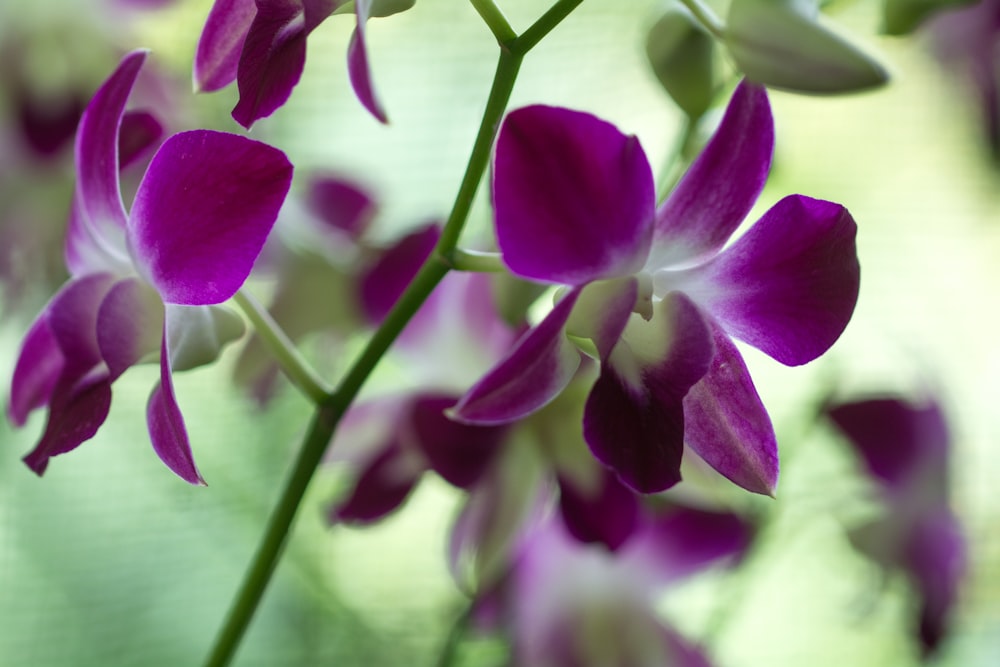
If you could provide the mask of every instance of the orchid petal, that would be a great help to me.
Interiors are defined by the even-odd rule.
[[[681,294],[675,293],[658,303],[650,323],[634,317],[608,360],[601,362],[601,373],[586,402],[584,420],[584,436],[594,456],[605,465],[613,469],[624,483],[640,493],[654,493],[668,488],[680,481],[680,467],[684,438],[684,415],[681,402],[688,391],[707,371],[713,355],[713,346],[708,326],[692,302]]]
[[[291,181],[292,167],[283,153],[265,144],[234,135],[211,131],[192,131],[174,135],[166,141],[154,157],[136,195],[131,216],[129,234],[130,249],[140,271],[157,289],[168,304],[199,305],[218,303],[230,298],[246,279],[276,218]]]
[[[306,207],[326,225],[344,234],[356,243],[368,229],[377,209],[377,204],[371,194],[353,182],[333,177],[318,177],[310,181],[306,196]]]
[[[953,610],[958,600],[959,592],[967,567],[966,543],[958,520],[948,508],[942,507],[925,516],[912,533],[906,547],[905,564],[921,597],[917,633],[925,656],[935,653],[948,632]]]
[[[218,358],[223,347],[228,343],[239,339],[245,332],[245,325],[241,317],[230,309],[223,306],[186,306],[166,304],[167,343],[170,351],[171,367],[175,372],[187,370],[212,363]]]
[[[151,393],[147,406],[147,424],[153,448],[156,453],[169,469],[189,483],[204,486],[204,482],[195,465],[185,425],[174,392],[171,375],[170,361],[165,326],[160,353],[160,381]]]
[[[215,0],[208,16],[197,46],[193,70],[194,87],[196,92],[210,92],[218,90],[226,86],[236,79],[239,61],[244,42],[256,13],[256,0]]]
[[[360,298],[369,321],[377,325],[389,312],[431,253],[440,235],[440,229],[435,225],[430,225],[408,234],[393,245],[367,270],[360,280]]]
[[[233,118],[247,129],[258,119],[269,116],[286,102],[302,75],[306,56],[306,39],[309,33],[342,3],[336,0],[258,0],[256,13],[245,37],[239,63],[237,76],[240,98],[232,113]]]
[[[120,246],[126,227],[126,215],[119,186],[119,129],[127,100],[148,52],[141,50],[129,53],[95,94],[81,118],[75,147],[77,183],[74,203],[79,206],[80,223],[84,224],[102,245]]]
[[[653,279],[673,281],[716,319],[729,334],[754,346],[786,365],[804,364],[821,355],[837,340],[851,318],[858,296],[860,272],[855,245],[856,225],[847,210],[835,203],[794,195],[780,200],[744,235],[712,261],[672,278],[663,272]]]
[[[743,81],[735,91],[720,125],[713,137],[657,212],[653,246],[647,265],[652,270],[705,258],[719,251],[747,215],[762,190],[770,168],[774,142],[773,121],[765,88]]]
[[[590,283],[582,290],[581,297],[574,307],[566,327],[567,332],[570,336],[592,340],[600,358],[606,359],[619,340],[639,299],[639,281],[633,276],[619,279]],[[651,300],[646,300],[651,313],[652,305]]]
[[[63,373],[73,378],[81,378],[103,363],[97,336],[97,324],[100,305],[117,280],[111,274],[92,274],[66,284],[50,303],[47,309],[50,326],[65,360]]]
[[[152,113],[140,111],[133,111],[124,113],[119,133],[119,151],[120,169],[124,169],[136,161],[161,138],[164,132],[163,126]]]
[[[536,411],[554,399],[572,379],[581,363],[581,354],[565,335],[564,328],[580,292],[578,288],[565,295],[543,321],[524,335],[509,354],[475,385],[463,397],[451,412],[452,417],[464,423],[489,425],[512,422]]]
[[[590,114],[552,107],[530,106],[509,113],[499,133],[494,164],[493,192],[498,243],[508,267],[519,277],[557,284],[581,285],[594,280],[629,275],[641,268],[649,252],[655,203],[655,190],[650,166],[638,140]]]
[[[64,367],[64,358],[49,322],[49,308],[48,305],[35,321],[24,338],[14,371],[12,379],[8,409],[9,418],[18,427],[24,426],[28,416],[32,411],[49,403],[53,391]]]
[[[619,555],[624,566],[632,570],[651,586],[664,586],[689,577],[720,561],[728,560],[731,564],[745,554],[754,537],[754,528],[746,521],[734,513],[674,505],[649,520],[633,537]]]
[[[105,373],[99,368],[78,379],[64,374],[54,389],[49,401],[49,413],[45,431],[37,445],[23,460],[38,476],[43,474],[51,457],[68,452],[94,436],[107,417],[111,402],[111,387]]]
[[[563,520],[569,533],[582,543],[602,543],[611,551],[617,551],[632,535],[639,522],[639,504],[637,496],[620,482],[610,471],[601,470],[597,478],[597,489],[583,490],[568,477],[559,476],[560,498],[560,508]]]
[[[141,279],[132,278],[118,282],[108,293],[102,302],[97,316],[97,338],[101,354],[109,370],[109,381],[113,382],[128,368],[147,358],[157,359],[164,322],[164,306],[157,293]]]
[[[768,414],[755,388],[742,356],[729,337],[715,325],[712,329],[716,352],[708,372],[689,392],[683,402],[687,444],[718,472],[736,484],[752,492],[773,496],[778,481],[779,463],[776,437]]]
[[[484,426],[464,424],[450,419],[445,415],[445,410],[455,404],[455,397],[440,395],[425,395],[417,398],[412,405],[410,419],[413,432],[419,447],[426,457],[431,468],[447,481],[459,488],[467,489],[477,482],[492,463],[508,432],[506,426]]]
[[[357,480],[354,488],[347,498],[332,509],[329,515],[330,522],[360,525],[374,522],[384,517],[401,506],[415,487],[424,471],[424,462],[400,445],[399,440],[392,440],[389,445],[367,464]]]
[[[886,486],[898,490],[912,481],[914,476],[926,470],[936,469],[941,475],[946,475],[949,444],[948,428],[942,412],[936,403],[929,401],[922,405],[909,403],[895,398],[883,397],[832,406],[828,410],[829,417],[846,436],[864,461],[870,473]]]
[[[388,118],[383,106],[375,92],[372,80],[365,42],[365,36],[366,24],[371,11],[371,0],[355,0],[357,25],[351,37],[348,49],[348,71],[352,87],[361,104],[378,120],[383,123],[388,123]]]

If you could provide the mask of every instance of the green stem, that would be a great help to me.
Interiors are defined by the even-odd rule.
[[[718,39],[723,39],[725,35],[725,26],[722,22],[709,7],[705,6],[700,0],[680,0],[705,29]]]
[[[437,663],[437,667],[451,667],[455,661],[459,643],[471,619],[472,611],[471,605],[457,617],[448,634]]]
[[[517,48],[502,46],[493,83],[482,119],[458,193],[435,250],[418,272],[333,393],[325,394],[318,404],[308,432],[243,581],[205,664],[209,667],[223,667],[229,664],[256,610],[280,556],[309,483],[341,419],[382,357],[408,322],[450,269],[449,258],[455,249],[471,208],[476,192],[488,165],[493,143],[512,91],[523,56],[583,0],[560,0],[521,36],[513,41]]]
[[[247,292],[240,290],[232,298],[241,308],[253,325],[255,330],[270,350],[288,378],[297,387],[315,404],[325,401],[332,391],[322,378],[318,376],[299,353],[295,345],[273,319],[268,311]]]
[[[451,268],[458,271],[473,272],[504,272],[506,268],[499,253],[491,252],[485,252],[455,248],[450,252],[449,261]]]
[[[503,45],[517,38],[517,34],[493,0],[470,0],[471,3],[495,36],[499,44]]]

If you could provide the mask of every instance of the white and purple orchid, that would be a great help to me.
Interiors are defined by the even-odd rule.
[[[781,200],[740,238],[723,248],[756,201],[766,181],[773,150],[773,123],[765,88],[744,81],[736,90],[716,134],[668,198],[657,207],[652,171],[638,139],[591,115],[562,108],[531,106],[510,112],[500,131],[494,156],[493,187],[497,237],[504,262],[515,275],[538,282],[568,286],[547,317],[525,335],[511,353],[468,391],[452,414],[467,423],[499,424],[522,418],[552,401],[574,377],[584,352],[600,360],[601,372],[586,402],[583,430],[592,453],[633,489],[645,493],[661,491],[677,483],[684,442],[723,475],[750,491],[772,495],[778,476],[777,445],[772,425],[732,337],[749,343],[786,365],[799,365],[815,359],[837,340],[853,313],[859,289],[859,268],[855,246],[856,225],[847,210],[838,204],[794,194]]]
[[[292,165],[279,150],[241,136],[205,130],[177,133],[166,140],[153,158],[139,186],[129,213],[124,209],[119,178],[119,132],[128,98],[146,56],[145,50],[126,54],[120,65],[95,94],[81,118],[75,149],[77,179],[66,242],[66,260],[72,278],[51,300],[26,334],[13,376],[9,408],[10,419],[20,427],[35,408],[48,407],[48,422],[39,443],[24,459],[35,472],[42,475],[51,457],[71,450],[93,436],[109,414],[112,384],[130,365],[159,360],[160,378],[147,405],[147,421],[154,450],[170,469],[189,483],[201,483],[171,380],[171,373],[212,362],[222,345],[242,335],[244,325],[238,315],[217,305],[227,300],[242,286],[275,220],[292,180]]]
[[[511,664],[520,667],[595,667],[603,665],[675,665],[683,667],[708,667],[711,663],[703,650],[679,634],[655,611],[659,596],[671,586],[714,565],[736,564],[753,540],[753,527],[735,514],[676,505],[659,514],[646,513],[633,539],[613,554],[598,545],[583,544],[572,537],[556,514],[550,514],[523,533],[509,572],[496,589],[477,599],[476,621],[488,628],[498,625],[510,635],[513,649]]]
[[[247,128],[260,119],[270,115],[287,101],[304,68],[307,36],[332,14],[350,7],[351,0],[214,0],[198,45],[194,63],[195,89],[208,92],[220,89],[237,80],[241,98],[232,113],[234,119]],[[407,9],[413,5],[413,0],[352,0],[357,25],[348,46],[348,73],[354,92],[364,107],[381,123],[389,121],[373,86],[365,41],[365,27],[370,16],[383,16]]]
[[[952,614],[967,567],[967,546],[960,520],[951,508],[949,475],[951,450],[949,429],[940,405],[934,400],[911,402],[895,396],[881,396],[828,406],[827,414],[855,450],[876,485],[884,507],[884,515],[852,529],[850,537],[854,547],[888,571],[897,570],[907,574],[919,599],[915,636],[925,656],[934,654],[948,635]]]

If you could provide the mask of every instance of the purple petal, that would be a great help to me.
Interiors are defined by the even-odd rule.
[[[754,536],[754,527],[734,513],[674,505],[648,521],[636,533],[619,555],[625,566],[633,569],[652,586],[662,586],[688,577],[722,560],[734,561],[745,554]]]
[[[460,488],[467,489],[478,481],[492,463],[509,431],[505,426],[483,426],[463,424],[450,419],[445,414],[445,410],[455,404],[455,397],[440,395],[425,395],[417,398],[411,408],[410,421],[418,446],[427,458],[431,468],[447,481]]]
[[[452,411],[451,416],[462,422],[488,425],[512,422],[536,411],[554,399],[572,379],[581,363],[581,354],[565,335],[564,326],[581,291],[573,289],[558,303],[545,319],[521,338],[509,355],[469,390]]]
[[[958,520],[946,507],[926,514],[911,535],[905,554],[906,563],[921,598],[917,634],[925,656],[935,653],[948,633],[953,609],[957,603],[959,591],[967,569],[966,543]]]
[[[80,222],[106,244],[119,245],[126,227],[126,215],[119,186],[119,131],[126,102],[146,57],[147,51],[134,51],[125,56],[119,66],[97,91],[82,116],[76,139],[76,171],[78,180],[75,202],[80,208]]]
[[[113,382],[128,368],[148,357],[155,359],[160,347],[164,322],[164,306],[156,291],[137,277],[118,282],[108,293],[101,304],[97,320],[97,339],[102,356],[109,369],[109,381]]]
[[[49,307],[46,307],[33,324],[24,338],[12,378],[8,411],[9,418],[18,427],[24,426],[28,416],[32,411],[48,403],[64,366],[64,358],[49,322]]]
[[[285,103],[302,75],[306,54],[306,39],[309,33],[341,3],[331,0],[257,0],[257,10],[244,41],[237,74],[240,98],[232,113],[234,119],[247,129],[257,120],[268,116]]]
[[[568,531],[574,538],[584,543],[601,543],[613,552],[620,548],[633,533],[639,522],[639,502],[637,496],[620,482],[610,471],[601,470],[596,478],[596,489],[583,489],[569,477],[559,475],[560,499],[560,508],[563,520]]]
[[[353,182],[343,179],[330,176],[311,178],[306,195],[306,207],[328,226],[345,234],[353,241],[357,241],[367,230],[376,212],[377,205],[372,195]]]
[[[49,404],[49,413],[45,431],[37,445],[23,460],[38,476],[43,474],[51,457],[71,451],[85,441],[93,437],[106,419],[111,403],[111,387],[105,373],[98,368],[92,373],[78,379],[64,373],[52,394]]]
[[[612,125],[589,114],[556,107],[530,106],[509,113],[500,130],[494,163],[493,191],[498,243],[508,266],[520,277],[551,283],[581,285],[594,280],[629,275],[641,268],[649,252],[656,195],[651,170],[641,145],[635,137],[625,135]]]
[[[160,354],[160,381],[151,393],[147,406],[147,424],[153,448],[162,461],[177,475],[191,484],[204,485],[203,480],[195,465],[183,418],[176,400],[172,383],[169,355],[166,343],[166,329],[164,328]]]
[[[765,88],[743,81],[735,91],[722,121],[714,136],[657,212],[653,249],[646,266],[656,269],[711,256],[720,250],[748,213],[762,190],[770,167],[774,141],[773,123]]]
[[[679,274],[682,289],[713,316],[729,334],[754,346],[786,365],[805,364],[825,352],[843,332],[853,312],[858,296],[860,272],[855,245],[856,225],[847,210],[835,203],[794,195],[780,200],[744,235],[717,257],[704,265]],[[665,276],[657,273],[656,281]]]
[[[126,112],[122,118],[122,122],[119,133],[119,152],[120,168],[124,169],[136,161],[161,138],[164,132],[164,128],[157,118],[152,113],[141,111]]]
[[[947,457],[949,446],[949,434],[943,413],[935,402],[929,401],[923,404],[911,404],[897,398],[883,397],[832,406],[828,410],[829,417],[846,436],[865,462],[870,472],[888,486],[897,488],[909,483],[918,471],[934,468],[944,475],[947,468]]]
[[[137,193],[131,216],[129,234],[130,249],[141,272],[157,288],[166,303],[197,305],[218,303],[230,298],[246,279],[276,218],[291,181],[292,167],[283,153],[265,144],[234,135],[211,131],[192,131],[175,135],[168,139],[154,157]]]
[[[653,319],[648,322],[634,317],[626,329],[621,342],[601,365],[601,373],[586,402],[584,420],[584,436],[594,456],[605,465],[613,469],[624,483],[640,493],[652,493],[664,490],[680,481],[680,466],[684,440],[684,416],[682,401],[689,390],[707,371],[713,355],[712,339],[708,326],[695,306],[683,294],[675,293],[657,304]]]
[[[364,107],[378,120],[383,123],[388,123],[388,117],[375,92],[369,66],[365,41],[366,24],[371,10],[371,0],[355,0],[357,23],[355,30],[352,34],[348,49],[348,70],[351,83],[357,97]]]
[[[49,324],[65,360],[64,374],[78,379],[103,363],[97,336],[97,325],[100,306],[106,296],[116,282],[116,278],[109,274],[93,274],[70,282],[53,298],[48,307]]]
[[[721,474],[736,484],[752,492],[773,496],[778,481],[779,463],[776,437],[769,416],[758,395],[741,354],[728,336],[714,325],[712,329],[716,352],[708,372],[688,393],[683,402],[687,444],[702,458]]]
[[[440,229],[435,225],[429,225],[406,235],[385,252],[364,274],[360,279],[360,298],[367,317],[372,324],[378,324],[389,312],[424,262],[429,257],[440,235]]]
[[[197,92],[209,92],[221,89],[236,79],[238,65],[244,42],[256,12],[255,0],[215,0],[208,16],[197,46],[193,69],[194,87]]]
[[[399,440],[393,440],[386,448],[367,464],[357,480],[354,488],[347,498],[332,509],[329,516],[331,522],[351,524],[366,524],[376,522],[401,506],[418,482],[424,470],[424,462],[400,445]]]

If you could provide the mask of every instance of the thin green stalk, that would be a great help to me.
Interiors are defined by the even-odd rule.
[[[558,0],[551,8],[515,40],[509,44],[511,51],[522,56],[533,48],[553,29],[575,9],[584,0]]]
[[[472,616],[472,606],[470,605],[457,617],[450,630],[443,646],[437,663],[437,667],[452,667],[456,658],[458,646],[467,628]]]
[[[322,402],[328,397],[332,390],[323,379],[319,377],[299,353],[295,345],[271,316],[265,308],[248,293],[240,289],[233,298],[249,319],[257,333],[270,350],[288,378],[297,387],[315,404]]]
[[[709,7],[705,6],[700,0],[680,0],[705,29],[718,39],[723,39],[725,35],[725,26],[722,22]]]
[[[490,29],[496,38],[498,43],[502,45],[516,39],[517,34],[493,0],[470,0],[473,6]]]
[[[333,393],[325,394],[318,404],[308,432],[243,581],[205,664],[209,667],[223,667],[229,664],[255,612],[278,561],[309,483],[342,417],[382,357],[411,318],[450,269],[448,259],[456,247],[479,185],[487,168],[493,143],[512,91],[522,59],[529,50],[583,0],[560,0],[527,31],[528,40],[515,39],[518,50],[502,48],[486,107],[457,196],[436,248],[399,299]]]

